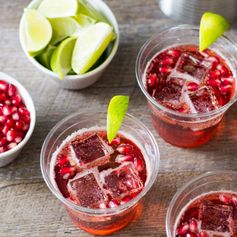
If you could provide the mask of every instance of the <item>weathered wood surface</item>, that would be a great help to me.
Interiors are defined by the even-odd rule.
[[[31,92],[37,111],[37,124],[32,138],[16,161],[7,167],[0,169],[0,236],[50,236],[78,236],[85,237],[90,235],[74,227],[71,223],[59,201],[49,191],[42,178],[39,165],[40,150],[45,137],[54,124],[67,115],[78,110],[82,110],[87,107],[101,109],[106,109],[110,97],[116,94],[127,94],[131,96],[131,101],[129,112],[141,120],[155,133],[149,117],[145,99],[138,87],[135,79],[134,66],[137,53],[145,40],[162,28],[173,23],[161,13],[155,0],[106,0],[114,12],[120,25],[121,35],[120,47],[116,57],[101,79],[96,84],[89,88],[81,91],[67,91],[58,87],[56,83],[35,69],[23,54],[19,44],[18,33],[19,20],[24,8],[30,0],[0,0],[0,70],[10,74],[18,79]],[[161,154],[161,164],[158,179],[146,198],[147,202],[144,213],[140,219],[115,235],[123,237],[128,236],[160,236],[165,237],[165,217],[167,208],[173,195],[180,186],[190,178],[206,171],[223,169],[230,170],[237,170],[237,106],[235,105],[227,114],[220,130],[214,140],[200,148],[191,150],[176,148],[166,143],[156,135]],[[232,31],[233,37],[237,39],[236,31]]]

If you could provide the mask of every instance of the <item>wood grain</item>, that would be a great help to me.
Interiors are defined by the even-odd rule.
[[[74,227],[67,216],[64,209],[57,199],[50,193],[42,178],[39,165],[40,150],[45,137],[49,131],[57,122],[70,113],[87,108],[97,109],[101,110],[106,109],[110,97],[116,94],[126,94],[131,96],[131,103],[128,111],[147,125],[155,135],[160,148],[161,156],[161,164],[158,178],[152,189],[146,197],[146,203],[142,217],[137,221],[115,235],[123,237],[134,236],[138,237],[153,236],[165,237],[165,217],[168,205],[177,188],[181,187],[188,179],[206,171],[223,169],[230,170],[237,170],[237,105],[233,106],[226,116],[216,137],[209,143],[200,148],[191,150],[176,148],[164,142],[155,132],[150,120],[145,99],[137,85],[134,70],[135,59],[140,48],[146,39],[165,27],[174,24],[161,13],[155,0],[107,0],[108,5],[112,8],[120,25],[121,41],[118,53],[101,80],[91,87],[81,91],[69,91],[59,88],[55,82],[35,69],[23,54],[19,43],[18,34],[19,20],[24,8],[30,0],[0,0],[0,71],[8,73],[19,80],[31,92],[37,111],[37,124],[32,138],[16,161],[7,167],[0,169],[0,237],[10,236],[50,236],[77,236],[86,237],[90,235]],[[236,30],[231,32],[233,38],[237,39]]]

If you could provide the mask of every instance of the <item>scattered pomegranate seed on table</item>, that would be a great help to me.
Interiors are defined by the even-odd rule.
[[[4,80],[0,80],[0,153],[5,152],[13,148],[23,140],[29,128],[30,122],[31,121],[30,114],[23,101],[21,96],[18,92],[17,88],[12,84],[8,83]]]

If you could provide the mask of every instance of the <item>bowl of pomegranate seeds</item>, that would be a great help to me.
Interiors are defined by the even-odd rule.
[[[30,95],[24,87],[16,80],[9,76],[4,73],[0,72],[0,168],[8,164],[14,160],[18,155],[31,136],[33,132],[35,125],[36,117],[35,108],[32,99]]]

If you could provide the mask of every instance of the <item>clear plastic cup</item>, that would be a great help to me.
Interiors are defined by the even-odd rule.
[[[106,123],[107,113],[103,112],[98,112],[88,111],[90,112],[77,113],[70,115],[57,124],[50,132],[46,138],[41,151],[41,169],[45,182],[54,195],[64,204],[74,224],[78,227],[92,234],[105,235],[119,230],[127,225],[136,217],[141,213],[142,204],[141,200],[150,189],[156,179],[158,173],[160,157],[158,146],[155,139],[149,130],[139,121],[134,117],[128,114],[126,115],[120,130],[125,132],[130,136],[135,138],[135,143],[138,142],[137,144],[147,158],[146,162],[148,174],[144,189],[133,199],[125,204],[114,208],[100,209],[92,209],[79,206],[65,198],[58,189],[52,179],[54,178],[50,176],[50,164],[53,153],[68,136],[74,132],[84,128],[89,128],[97,126],[105,128]]]
[[[175,237],[176,224],[180,214],[184,207],[191,201],[201,195],[212,192],[230,191],[231,192],[237,193],[237,172],[231,171],[214,171],[212,172],[208,172],[193,179],[192,179],[179,190],[177,192],[173,198],[169,206],[166,217],[166,231],[167,237]]]
[[[161,32],[147,41],[141,49],[138,55],[136,65],[136,75],[139,86],[141,90],[146,97],[151,114],[152,121],[159,135],[168,142],[176,146],[183,147],[195,147],[204,144],[210,140],[217,130],[217,128],[222,119],[224,114],[236,100],[236,91],[237,87],[235,86],[234,96],[227,104],[220,108],[213,111],[203,113],[191,114],[187,114],[172,110],[163,106],[163,105],[158,102],[147,92],[145,82],[145,74],[146,66],[157,53],[163,51],[168,48],[181,45],[199,45],[199,29],[193,26],[185,25],[180,25]],[[232,71],[234,77],[237,78],[237,45],[225,36],[221,36],[210,48],[226,60]]]

